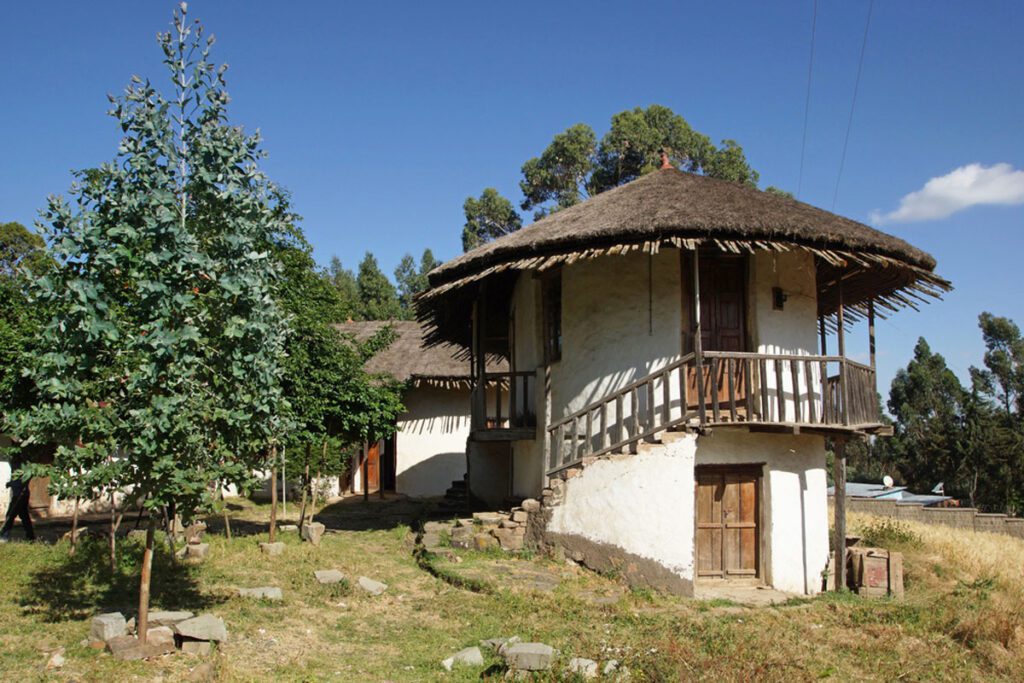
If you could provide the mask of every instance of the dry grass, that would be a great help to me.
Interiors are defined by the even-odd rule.
[[[455,588],[417,567],[407,527],[329,533],[318,549],[299,542],[294,534],[283,534],[287,550],[281,558],[263,557],[256,547],[261,535],[236,537],[232,542],[211,533],[211,557],[205,564],[176,570],[162,561],[155,572],[160,587],[153,600],[160,607],[197,607],[224,617],[231,633],[230,641],[209,659],[223,681],[480,681],[479,668],[443,672],[439,660],[484,638],[514,635],[546,642],[560,649],[562,662],[573,656],[620,660],[633,671],[633,680],[975,680],[1024,680],[1024,645],[1021,638],[1021,542],[945,529],[913,526],[922,541],[906,549],[907,601],[867,601],[851,595],[831,595],[770,608],[750,609],[722,601],[701,602],[627,589],[615,579],[537,559],[516,561],[469,554],[459,568],[489,581],[495,590],[485,595]],[[102,544],[93,556],[86,546],[73,565],[66,562],[66,545],[0,545],[0,680],[183,680],[202,659],[180,655],[149,662],[121,663],[79,644],[88,631],[88,615],[110,608],[132,609],[134,582],[130,572],[138,548],[127,548],[124,577],[102,570]],[[387,594],[376,598],[314,583],[313,570],[336,567],[353,579],[363,574],[389,583]],[[559,577],[559,584],[551,593],[512,585],[510,567]],[[280,603],[243,600],[234,593],[239,586],[280,585],[286,598]],[[43,671],[50,650],[64,646],[68,663],[60,671]],[[251,506],[237,515],[255,525],[266,511]],[[852,516],[851,527],[868,522]],[[542,680],[564,680],[560,672]]]

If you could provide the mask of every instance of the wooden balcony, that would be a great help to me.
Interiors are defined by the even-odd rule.
[[[547,430],[550,443],[549,475],[572,465],[587,457],[634,448],[639,442],[669,429],[745,428],[754,431],[835,434],[884,432],[887,427],[880,422],[874,372],[870,367],[839,356],[788,355],[735,352],[706,352],[688,355],[553,423]]]
[[[484,375],[485,381],[477,384],[473,394],[473,420],[472,439],[479,441],[502,441],[531,440],[536,437],[536,396],[534,392],[536,376],[534,372],[491,372]]]

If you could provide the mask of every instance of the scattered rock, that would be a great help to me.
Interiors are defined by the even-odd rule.
[[[484,551],[498,548],[499,544],[497,539],[489,533],[477,533],[472,538],[472,547],[479,551]]]
[[[329,569],[327,570],[318,570],[314,571],[314,575],[317,581],[321,584],[328,585],[342,582],[345,578],[343,573],[334,569]]]
[[[125,660],[138,660],[173,652],[175,648],[173,640],[169,643],[157,643],[151,642],[143,643],[133,636],[117,636],[106,641],[106,648],[116,659]]]
[[[64,666],[66,662],[66,658],[64,656],[64,649],[62,648],[52,653],[50,656],[45,667],[47,670],[58,669]]]
[[[197,640],[206,640],[220,642],[226,642],[228,637],[227,629],[222,619],[210,614],[204,614],[193,618],[185,620],[174,625],[174,631],[180,636]]]
[[[514,510],[511,516],[511,520],[518,523],[525,523],[528,521],[529,513],[524,510]]]
[[[532,512],[536,512],[540,510],[541,505],[539,501],[535,499],[529,498],[523,501],[521,505],[522,510],[528,513]]]
[[[452,525],[446,522],[429,521],[424,523],[423,529],[425,533],[440,533],[449,531]]]
[[[127,625],[124,616],[118,612],[97,615],[92,619],[89,637],[95,641],[106,641],[112,638],[125,635]]]
[[[185,554],[188,559],[196,561],[201,561],[206,559],[210,545],[206,543],[196,543],[192,543],[186,546],[186,552]]]
[[[270,586],[262,586],[264,587],[244,588],[240,588],[238,592],[240,597],[278,601],[283,600],[282,588]]]
[[[519,527],[519,523],[516,522],[510,519],[506,519],[508,520],[503,520],[500,524],[500,529],[515,529]]]
[[[184,535],[188,544],[200,544],[203,535],[207,529],[207,525],[201,521],[197,521],[184,530]]]
[[[278,529],[283,532],[298,532],[298,525],[292,524],[283,524],[279,525]]]
[[[502,653],[509,668],[520,671],[541,671],[550,669],[554,655],[554,650],[551,646],[541,643],[530,642],[526,643],[515,643],[504,648]]]
[[[381,594],[387,589],[387,585],[383,583],[361,575],[358,580],[358,586],[364,591],[374,596],[377,596]]]
[[[598,674],[598,665],[596,661],[590,659],[577,657],[569,660],[567,670],[571,673],[581,676],[585,679],[589,679],[596,678]]]
[[[261,542],[259,545],[263,554],[270,556],[282,556],[285,546],[284,542],[273,542],[275,543]]]
[[[498,526],[502,520],[508,518],[504,515],[497,512],[477,512],[473,514],[473,519],[477,522],[486,526]]]
[[[71,530],[62,535],[62,540],[67,541],[78,541],[83,534],[88,535],[88,526],[78,526],[73,535]]]
[[[462,650],[447,658],[441,662],[442,666],[448,671],[452,670],[454,666],[458,665],[477,666],[482,666],[484,663],[481,651],[478,647],[470,647]]]
[[[503,647],[520,641],[519,636],[513,636],[509,638],[500,637],[484,640],[480,642],[481,647],[487,648],[500,654]]]
[[[326,528],[324,524],[316,522],[312,523],[303,524],[301,535],[302,540],[309,542],[315,546],[319,545]]]
[[[147,644],[157,644],[174,646],[174,631],[168,626],[158,626],[153,628],[148,628],[147,633]]]
[[[452,547],[459,548],[468,549],[472,543],[473,531],[471,527],[465,526],[460,526],[452,529],[450,537],[450,542]]]
[[[525,535],[518,529],[513,529],[501,528],[492,532],[503,550],[514,551],[522,550],[524,543]]]
[[[126,634],[137,635],[136,621],[135,617],[131,617],[126,623]]]
[[[209,655],[212,650],[212,644],[210,641],[202,640],[183,639],[181,643],[181,650],[183,653],[203,656]]]
[[[170,627],[177,623],[194,617],[194,613],[187,611],[154,611],[149,613],[148,618],[149,627],[155,627],[166,626]]]

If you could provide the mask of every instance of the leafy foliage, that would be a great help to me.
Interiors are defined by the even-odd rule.
[[[441,264],[435,258],[432,252],[428,247],[422,254],[418,266],[411,254],[405,254],[394,272],[397,287],[402,319],[411,320],[415,317],[414,304],[414,297],[428,288],[428,273]]]
[[[203,39],[201,25],[186,23],[183,8],[175,14],[174,31],[158,35],[173,89],[170,96],[137,75],[109,111],[123,132],[116,160],[78,175],[68,200],[52,196],[39,227],[48,244],[53,270],[33,284],[33,296],[45,305],[60,306],[44,328],[39,349],[33,354],[31,375],[42,400],[17,416],[16,428],[27,444],[57,443],[56,462],[47,472],[58,494],[73,496],[85,489],[130,488],[150,509],[174,503],[183,512],[210,507],[215,484],[228,481],[244,487],[281,429],[281,365],[287,321],[272,296],[278,269],[267,250],[289,226],[280,191],[259,171],[260,138],[227,123],[226,66],[217,67],[209,60],[214,38]]]
[[[366,320],[388,320],[401,318],[401,309],[395,287],[381,270],[373,253],[367,252],[360,264],[356,280],[362,316]]]
[[[351,270],[345,268],[338,256],[332,256],[326,276],[337,292],[340,299],[340,307],[339,314],[343,315],[337,322],[349,319],[361,319],[359,294],[355,276]]]
[[[468,251],[496,238],[514,232],[522,227],[522,220],[510,201],[493,188],[486,188],[478,198],[468,197],[465,201],[463,207],[466,221],[463,228],[462,241],[464,251]]]

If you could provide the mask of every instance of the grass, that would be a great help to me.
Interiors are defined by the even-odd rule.
[[[421,569],[413,553],[412,532],[398,524],[326,534],[319,548],[300,543],[295,533],[279,534],[287,546],[282,557],[263,557],[257,545],[265,534],[239,535],[239,529],[257,530],[266,508],[250,506],[238,511],[235,540],[209,533],[210,557],[202,565],[173,565],[159,552],[154,579],[154,607],[211,611],[227,621],[231,639],[207,659],[179,655],[148,662],[118,662],[83,645],[91,614],[113,608],[133,612],[137,546],[125,543],[118,572],[107,568],[103,541],[84,542],[76,558],[68,559],[66,544],[10,544],[0,547],[0,680],[185,680],[190,669],[205,660],[215,664],[218,681],[468,681],[481,679],[480,669],[442,670],[439,661],[486,638],[515,635],[556,646],[562,663],[575,656],[620,661],[632,671],[632,680],[1019,680],[1024,680],[1024,546],[1020,540],[919,525],[905,526],[915,537],[905,548],[906,601],[868,600],[846,593],[794,600],[774,607],[741,609],[730,601],[695,601],[624,587],[618,580],[538,558],[513,560],[531,571],[557,573],[562,580],[552,592],[536,592],[512,586],[490,553],[461,553],[462,563],[429,558],[452,573],[485,573],[494,565],[488,592],[479,593],[453,586]],[[322,586],[313,580],[314,569],[339,568],[353,584],[361,574],[389,584],[386,594],[373,598],[346,584]],[[285,599],[279,603],[239,599],[237,587],[280,585]],[[63,646],[68,663],[58,671],[43,671],[50,652]],[[875,521],[851,514],[851,528],[863,533]],[[498,660],[488,655],[485,667],[500,679]],[[595,603],[587,595],[615,595],[615,601]],[[560,672],[539,680],[563,680]]]

